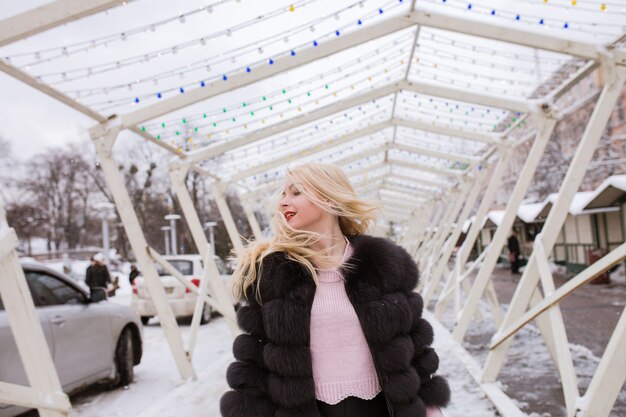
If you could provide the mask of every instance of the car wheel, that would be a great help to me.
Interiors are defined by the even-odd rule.
[[[133,370],[134,362],[134,354],[133,337],[131,329],[127,328],[123,330],[118,341],[115,354],[115,360],[117,371],[117,380],[120,386],[124,386],[129,385],[133,380],[134,374]]]
[[[141,316],[141,321],[143,325],[147,325],[151,317],[149,316]]]
[[[200,324],[205,324],[211,321],[212,312],[212,308],[207,304],[204,304],[201,317]]]

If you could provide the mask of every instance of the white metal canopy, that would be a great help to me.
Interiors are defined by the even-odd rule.
[[[257,239],[261,231],[251,210],[280,187],[287,164],[299,160],[331,161],[344,167],[360,193],[383,201],[383,219],[401,224],[401,242],[416,259],[425,278],[424,298],[426,302],[440,290],[440,279],[447,279],[437,304],[442,310],[453,296],[460,317],[452,335],[462,340],[481,296],[486,296],[498,328],[510,329],[528,305],[540,304],[535,288],[540,277],[545,294],[554,288],[546,260],[563,219],[552,210],[511,308],[504,318],[489,278],[507,234],[564,104],[557,100],[598,67],[605,78],[604,88],[554,207],[567,207],[582,178],[579,173],[595,145],[625,78],[626,53],[624,49],[626,10],[619,2],[506,0],[500,2],[447,0],[276,0],[259,2],[250,0],[163,1],[95,1],[58,0],[49,4],[34,0],[5,8],[0,15],[0,70],[93,118],[99,124],[90,131],[118,209],[157,306],[170,346],[182,377],[196,376],[165,300],[153,263],[161,258],[147,246],[110,151],[119,133],[127,129],[172,153],[171,180],[198,248],[204,255],[209,247],[183,181],[190,168],[214,179],[214,195],[234,247],[243,245],[223,194],[230,184],[247,191],[243,203]],[[552,353],[563,358],[558,364],[569,416],[579,409],[586,415],[607,415],[615,392],[592,398],[603,381],[622,382],[626,375],[605,364],[615,360],[617,347],[625,345],[626,322],[619,323],[598,375],[585,397],[577,393],[558,304],[537,321]],[[464,271],[468,255],[513,151],[531,138],[535,138],[490,249],[479,256],[482,263],[472,288],[466,279],[479,260]],[[502,341],[492,351],[479,382],[504,416],[519,415],[519,411],[494,384],[508,341]],[[447,265],[471,208],[481,202],[452,272]],[[208,301],[220,308],[236,333],[232,308],[226,305],[222,284],[214,280]],[[210,278],[217,269],[209,256],[205,276]],[[468,296],[461,312],[460,288]],[[208,278],[198,291],[207,293]]]

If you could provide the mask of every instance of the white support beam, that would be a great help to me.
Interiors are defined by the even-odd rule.
[[[57,0],[25,12],[5,19],[0,22],[0,47],[53,28],[114,7],[119,6],[126,2],[122,0]]]
[[[215,182],[213,187],[215,200],[217,206],[234,249],[238,251],[243,251],[244,246],[231,212],[230,208],[227,203],[225,194],[227,187],[225,183]]]
[[[390,183],[386,180],[382,188],[390,191],[394,191],[406,194],[407,195],[420,196],[427,197],[435,195],[436,193],[429,191],[421,189],[416,189],[400,184],[394,183]]]
[[[466,89],[453,88],[442,85],[438,85],[429,83],[409,80],[402,83],[402,90],[407,91],[464,102],[505,109],[525,113],[529,112],[534,113],[538,111],[539,103],[531,100],[521,100],[513,98],[507,98],[474,91]]]
[[[462,201],[462,209],[458,217],[455,222],[455,226],[450,228],[451,237],[450,240],[451,244],[446,247],[436,265],[433,272],[429,277],[429,284],[423,295],[424,301],[428,301],[436,289],[441,276],[448,264],[449,260],[452,255],[455,245],[461,234],[463,225],[469,216],[470,212],[473,208],[476,201],[479,197],[482,189],[486,181],[488,170],[483,168],[478,174],[473,184],[468,184],[469,191],[466,198],[460,198]]]
[[[448,31],[504,42],[561,53],[592,60],[599,60],[601,55],[598,45],[565,38],[553,35],[542,34],[537,31],[526,30],[492,24],[465,17],[461,18],[449,14],[439,13],[429,10],[418,10],[410,13],[410,18],[417,24]]]
[[[428,193],[429,195],[442,193],[444,190],[440,188],[424,187],[424,184],[419,181],[416,181],[416,179],[411,179],[408,177],[399,177],[395,175],[391,174],[387,174],[386,179],[386,183],[392,185],[403,186],[407,186],[402,182],[396,182],[393,180],[406,181],[410,181],[412,185],[408,188],[415,190],[416,189],[424,193]]]
[[[417,209],[419,203],[412,202],[400,199],[397,199],[390,196],[384,196],[383,199],[383,203],[387,209],[392,208],[390,209],[396,208],[400,209],[404,212],[408,213],[412,212]]]
[[[23,270],[20,264],[16,250],[18,240],[14,230],[6,226],[3,204],[0,200],[0,278],[0,295],[3,301],[10,330],[9,335],[13,336],[30,387],[18,386],[13,384],[3,383],[0,387],[0,402],[39,408],[39,414],[43,417],[66,417],[70,415],[71,405],[68,397],[63,393],[62,388],[53,360],[50,348],[48,344],[31,295]]]
[[[609,416],[626,379],[626,355],[623,354],[626,349],[626,307],[622,312],[600,362],[584,396],[579,401],[581,411],[579,415],[581,417]]]
[[[346,174],[351,178],[363,175],[365,175],[369,178],[371,178],[370,175],[372,172],[380,169],[384,167],[386,167],[388,172],[390,167],[386,162],[382,162],[377,164],[376,164],[353,171],[347,171]]]
[[[312,147],[299,152],[290,154],[251,168],[238,172],[231,176],[228,182],[235,182],[251,176],[257,175],[271,169],[285,164],[290,162],[296,158],[300,158],[316,154],[333,147],[341,145],[364,136],[367,136],[392,126],[389,121],[384,121],[353,132],[342,136],[338,138],[330,140],[322,145],[316,147]]]
[[[146,121],[219,95],[249,85],[320,59],[396,32],[414,25],[412,21],[405,16],[388,19],[323,43],[316,47],[311,47],[301,51],[296,57],[286,56],[275,59],[273,65],[261,65],[253,68],[251,73],[243,73],[231,75],[227,81],[218,81],[203,88],[198,88],[126,114],[122,116],[124,128],[135,126]]]
[[[399,189],[388,188],[384,183],[379,188],[379,192],[383,195],[387,195],[393,198],[403,199],[405,201],[417,203],[425,202],[427,198],[422,196],[416,195],[408,195],[404,189],[397,190]]]
[[[455,162],[462,162],[468,164],[472,164],[478,162],[479,158],[474,158],[461,155],[457,154],[442,152],[418,146],[412,145],[408,145],[395,143],[390,146],[391,149],[395,149],[411,153],[415,153],[420,155],[424,155],[447,160]]]
[[[421,178],[414,177],[396,174],[392,169],[390,173],[390,178],[394,178],[400,180],[405,180],[412,181],[418,184],[425,185],[439,189],[443,188],[448,189],[455,184],[450,183],[428,180]]]
[[[387,146],[383,146],[364,150],[355,154],[344,157],[331,162],[338,165],[348,165],[371,156],[377,155],[387,150]]]
[[[208,259],[204,263],[203,279],[200,283],[199,292],[206,295],[209,291],[218,304],[215,308],[226,320],[233,335],[237,335],[239,331],[236,321],[236,314],[228,294],[228,290],[222,279],[211,249],[206,237],[203,226],[194,205],[190,194],[185,182],[186,175],[190,167],[190,163],[180,164],[178,160],[174,160],[169,166],[172,188],[177,197],[193,239],[200,255]],[[190,348],[190,354],[194,349],[195,336],[204,305],[199,296],[192,321],[192,328]],[[211,256],[207,256],[210,252]]]
[[[417,162],[411,162],[398,160],[389,158],[388,162],[395,166],[417,170],[425,171],[439,175],[453,178],[457,179],[463,176],[465,174],[462,172],[458,172],[446,169],[435,167]]]
[[[588,284],[595,278],[609,269],[620,261],[626,258],[626,243],[622,243],[620,246],[614,249],[608,254],[604,256],[596,262],[590,265],[574,277],[570,278],[567,282],[550,294],[548,294],[537,304],[523,314],[507,327],[501,327],[492,337],[490,347],[492,349],[498,346],[505,340],[514,335],[515,333],[551,307],[559,303],[580,288]]]
[[[430,124],[399,118],[392,119],[392,123],[397,126],[408,128],[415,130],[434,133],[452,137],[461,138],[476,141],[493,145],[499,144],[502,140],[500,135],[489,133],[482,133],[478,132],[461,130],[449,127]]]
[[[329,105],[283,122],[256,131],[248,135],[227,141],[223,143],[193,152],[188,154],[188,158],[193,162],[204,160],[231,150],[272,136],[315,121],[353,107],[366,103],[378,98],[391,94],[399,88],[398,84],[394,83],[376,89],[369,92],[344,99]]]
[[[260,227],[258,220],[257,220],[252,207],[252,200],[242,196],[241,203],[244,209],[245,214],[250,226],[256,240],[259,241],[263,239],[263,234]]]
[[[556,118],[545,116],[538,123],[538,129],[537,134],[523,167],[519,175],[506,208],[504,216],[493,237],[486,257],[476,277],[471,290],[468,295],[461,313],[458,317],[453,332],[453,337],[458,341],[462,341],[469,326],[472,317],[478,306],[479,299],[483,294],[502,249],[510,231],[522,200],[526,193],[550,137],[556,124]]]
[[[535,239],[535,245],[540,245],[542,253],[535,247],[514,294],[502,325],[503,328],[507,328],[526,311],[530,297],[537,287],[538,280],[541,276],[544,291],[547,295],[554,291],[554,284],[551,278],[546,279],[548,269],[546,254],[551,252],[565,221],[571,203],[583,179],[585,172],[608,121],[626,80],[626,67],[616,67],[610,62],[604,61],[603,66],[606,83],[592,113],[558,193],[556,201],[545,222],[541,234]],[[501,343],[498,347],[490,351],[485,364],[483,376],[484,380],[495,380],[504,362],[508,348],[512,340],[509,338]],[[575,409],[574,398],[577,394],[576,382],[566,377],[573,372],[570,358],[559,357],[558,368],[567,374],[561,375],[564,380],[562,384],[567,407],[568,415],[574,415]],[[548,310],[548,315],[557,339],[567,338],[562,326],[559,307],[555,306]],[[562,352],[568,347],[562,347]],[[547,272],[541,273],[542,269]]]
[[[190,360],[184,349],[182,337],[164,289],[163,284],[152,260],[148,254],[148,244],[136,214],[117,163],[113,157],[112,148],[117,136],[121,130],[121,119],[113,118],[104,124],[96,125],[89,132],[94,144],[106,182],[111,193],[133,251],[138,262],[160,321],[161,326],[182,379],[195,379],[196,375]]]
[[[481,202],[463,243],[457,253],[454,267],[448,278],[451,286],[454,285],[455,291],[459,291],[458,284],[468,285],[463,283],[463,281],[470,271],[464,271],[465,266],[470,255],[471,251],[482,228],[482,222],[495,198],[497,192],[504,177],[504,173],[508,166],[513,150],[507,147],[500,147],[498,160],[492,174],[488,176],[490,180],[484,193],[481,197]],[[439,311],[445,310],[447,301],[445,296],[438,299],[435,309]],[[482,262],[482,257],[486,255],[487,251],[486,249],[478,258],[470,269]]]
[[[348,165],[371,156],[379,154],[387,149],[387,146],[382,146],[384,147],[367,149],[354,155],[350,155],[341,159],[331,162],[340,165]],[[270,191],[275,188],[277,188],[283,179],[278,179],[263,184],[259,186],[253,191],[252,191],[246,195],[251,198]],[[379,163],[361,168],[359,170],[372,169],[377,169],[381,167]]]
[[[0,71],[5,73],[58,101],[83,114],[93,119],[99,123],[105,123],[108,118],[102,115],[72,98],[46,84],[41,83],[31,76],[24,72],[0,60]],[[128,130],[163,148],[174,155],[179,155],[178,150],[164,141],[160,141],[155,137],[137,127],[132,127]]]

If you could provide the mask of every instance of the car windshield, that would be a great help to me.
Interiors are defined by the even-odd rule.
[[[166,260],[183,275],[193,275],[193,266],[192,261],[186,260]],[[166,276],[171,274],[167,271],[159,264],[157,264],[157,269],[159,276]]]

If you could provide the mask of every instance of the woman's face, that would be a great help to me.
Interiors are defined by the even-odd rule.
[[[292,184],[289,180],[285,185],[282,194],[282,198],[279,203],[279,207],[280,211],[289,225],[295,229],[302,230],[317,231],[319,227],[327,217],[328,213],[321,209],[311,201]]]

